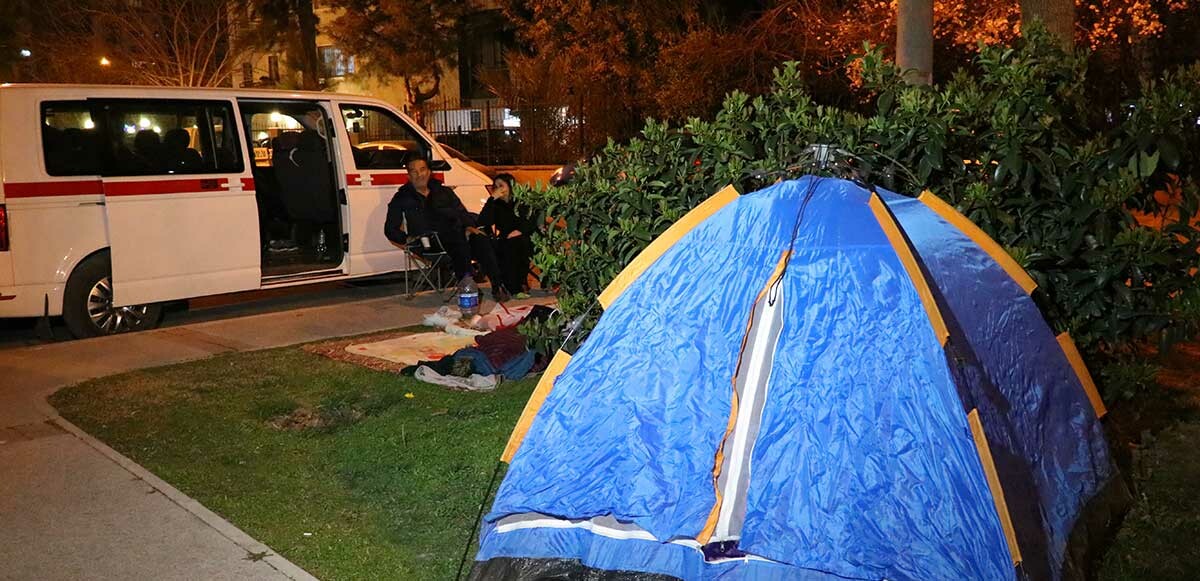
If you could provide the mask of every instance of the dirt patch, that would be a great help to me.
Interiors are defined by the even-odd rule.
[[[276,417],[271,419],[268,424],[277,429],[281,430],[292,431],[324,427],[325,423],[320,414],[307,408],[300,408],[288,414]]]
[[[269,420],[268,424],[274,428],[283,431],[326,430],[355,423],[363,418],[365,414],[362,410],[353,407],[330,410],[315,410],[303,407],[284,415],[278,416]]]

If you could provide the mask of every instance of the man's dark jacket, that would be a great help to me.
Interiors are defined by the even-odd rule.
[[[407,242],[406,235],[417,236],[431,232],[437,232],[441,236],[462,236],[466,227],[474,224],[472,218],[454,192],[435,179],[429,179],[429,197],[422,196],[411,183],[403,185],[396,193],[388,205],[384,231],[387,238],[393,242],[403,245]],[[405,222],[407,218],[407,233],[402,227]]]

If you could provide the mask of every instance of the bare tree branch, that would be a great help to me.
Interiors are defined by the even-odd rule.
[[[247,60],[268,42],[264,36],[256,34],[242,0],[144,0],[133,6],[125,2],[106,0],[41,0],[38,35],[35,41],[37,80],[183,86],[220,86],[230,84],[239,63]],[[99,57],[108,57],[112,65],[100,66]]]

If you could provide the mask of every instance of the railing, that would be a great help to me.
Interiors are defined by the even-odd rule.
[[[422,125],[439,141],[482,163],[490,165],[556,165],[583,158],[590,154],[596,145],[593,138],[589,138],[585,110],[580,106],[573,107],[559,104],[507,104],[495,99],[464,104],[446,101],[427,102],[420,108],[418,117]]]

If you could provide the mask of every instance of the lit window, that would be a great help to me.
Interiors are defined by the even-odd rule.
[[[325,78],[342,77],[356,72],[355,56],[344,54],[342,50],[333,46],[323,46],[318,48],[322,75]]]

